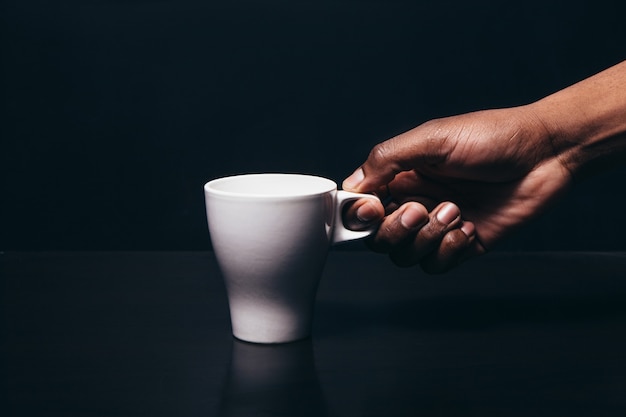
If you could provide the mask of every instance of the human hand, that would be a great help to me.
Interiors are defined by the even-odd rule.
[[[572,181],[571,174],[555,152],[550,134],[532,106],[482,111],[430,121],[374,147],[365,163],[343,182],[343,189],[357,192],[374,192],[389,203],[384,207],[360,199],[344,215],[345,222],[355,228],[364,223],[382,220],[378,232],[367,242],[374,251],[388,253],[395,263],[404,267],[419,263],[426,272],[442,272],[471,257],[484,253],[511,232],[539,215],[567,190]]]

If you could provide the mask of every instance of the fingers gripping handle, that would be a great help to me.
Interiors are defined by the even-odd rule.
[[[334,227],[332,238],[332,243],[335,244],[342,242],[365,238],[377,230],[377,224],[373,225],[366,229],[357,231],[348,229],[344,225],[342,216],[344,206],[349,202],[364,198],[373,200],[380,204],[380,200],[375,195],[357,193],[340,190],[338,190],[336,196],[337,202],[335,206],[336,207]]]

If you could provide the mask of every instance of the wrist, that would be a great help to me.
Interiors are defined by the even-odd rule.
[[[622,63],[588,79],[551,95],[527,106],[546,129],[548,139],[552,145],[555,156],[575,177],[585,177],[599,168],[606,169],[608,165],[622,160],[626,151],[626,63]]]
[[[547,159],[555,159],[559,161],[562,166],[574,176],[583,164],[582,158],[583,154],[582,149],[582,141],[578,139],[585,136],[579,132],[579,127],[572,124],[568,117],[567,112],[550,97],[545,98],[525,106],[524,106],[542,132],[542,140],[548,144],[551,154]]]

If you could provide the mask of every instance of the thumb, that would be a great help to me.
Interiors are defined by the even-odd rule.
[[[446,159],[441,146],[442,142],[431,136],[425,134],[424,125],[414,129],[381,143],[377,144],[371,151],[366,161],[347,178],[343,182],[342,186],[345,190],[357,192],[373,192],[388,184],[401,172],[417,169],[426,164],[436,164]]]

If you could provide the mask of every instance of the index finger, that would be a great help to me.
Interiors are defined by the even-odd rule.
[[[398,173],[414,169],[424,164],[435,164],[445,159],[445,154],[442,150],[443,141],[439,140],[442,136],[439,129],[432,129],[433,122],[428,122],[373,147],[367,159],[354,173],[344,180],[342,187],[346,190],[357,192],[374,192],[393,180]]]

